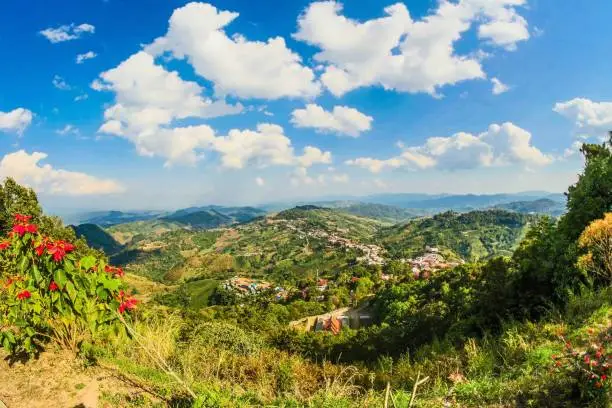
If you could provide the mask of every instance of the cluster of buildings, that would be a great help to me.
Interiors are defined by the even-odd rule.
[[[344,328],[349,328],[356,329],[367,326],[372,324],[373,318],[366,308],[341,308],[328,313],[316,316],[310,316],[290,323],[290,326],[304,331],[328,331],[336,335]]]
[[[426,251],[423,255],[413,259],[402,259],[401,262],[409,264],[411,266],[413,275],[416,279],[421,278],[428,278],[432,272],[442,269],[449,268],[459,265],[459,262],[449,262],[445,260],[444,256],[441,255],[439,249],[434,247],[426,247]]]
[[[256,280],[248,278],[236,276],[222,283],[222,287],[227,290],[232,291],[241,297],[255,295],[273,290],[274,291],[276,300],[285,300],[288,296],[288,292],[283,288],[279,286],[275,287],[269,282]]]
[[[314,238],[327,240],[329,244],[342,247],[348,249],[355,249],[362,252],[364,254],[356,259],[360,262],[363,262],[369,265],[383,265],[385,261],[382,255],[385,250],[379,246],[371,244],[362,244],[340,236],[334,233],[330,233],[322,230],[304,231],[299,228],[292,220],[281,220],[283,219],[271,220],[267,219],[266,222],[270,224],[277,224],[282,223],[289,229],[297,232],[299,237],[303,239]],[[348,230],[338,229],[338,232],[348,232]]]

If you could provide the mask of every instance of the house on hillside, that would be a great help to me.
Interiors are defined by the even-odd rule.
[[[328,285],[329,283],[328,279],[318,279],[317,284],[317,286],[318,290],[322,292],[328,289]]]

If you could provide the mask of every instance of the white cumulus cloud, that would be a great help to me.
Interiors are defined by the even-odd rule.
[[[86,195],[97,195],[119,193],[126,191],[124,187],[114,180],[98,178],[84,173],[57,169],[48,164],[40,164],[39,162],[47,158],[47,153],[35,152],[29,154],[22,149],[4,156],[0,161],[0,180],[10,176],[18,182],[34,188],[38,192],[56,195],[81,196]]]
[[[240,34],[228,36],[224,29],[240,15],[234,12],[220,10],[207,3],[192,2],[174,11],[170,19],[168,32],[146,47],[146,51],[154,55],[160,55],[168,52],[176,59],[187,59],[197,74],[213,83],[217,95],[222,96],[229,94],[244,98],[278,99],[284,97],[310,98],[320,94],[320,86],[313,71],[302,64],[301,57],[289,49],[282,37],[271,38],[266,41],[250,41]]]
[[[256,185],[261,187],[265,185],[265,180],[261,177],[256,177],[255,180]]]
[[[331,153],[322,151],[316,147],[310,146],[305,147],[302,155],[296,155],[290,139],[285,135],[282,127],[274,124],[257,124],[256,130],[244,130],[234,129],[230,130],[227,136],[219,136],[211,142],[211,150],[215,151],[221,155],[222,167],[240,169],[248,165],[253,165],[261,167],[273,165],[284,165],[289,166],[296,165],[307,167],[320,163],[331,163]]]
[[[17,108],[13,110],[8,112],[0,111],[0,131],[9,132],[13,132],[18,134],[22,134],[25,130],[31,123],[33,119],[34,115],[30,110],[23,108]]]
[[[78,25],[73,23],[69,25],[63,25],[56,28],[48,28],[39,32],[52,43],[58,43],[73,40],[80,38],[83,34],[87,33],[92,34],[95,32],[95,26],[86,23]]]
[[[518,165],[527,167],[536,166],[543,166],[549,164],[554,160],[553,156],[542,152],[531,143],[532,135],[527,131],[509,122],[500,125],[492,124],[485,132],[475,135],[464,132],[460,132],[448,137],[431,137],[421,146],[405,147],[400,155],[385,160],[365,157],[350,160],[345,163],[367,169],[373,173],[377,173],[387,168],[398,168],[402,167],[416,169],[436,168],[446,170],[470,169],[495,166]]]
[[[173,121],[189,118],[208,118],[239,113],[243,110],[241,105],[230,105],[221,100],[214,101],[203,96],[203,90],[197,83],[181,79],[176,71],[169,72],[163,67],[155,63],[153,56],[142,51],[131,56],[117,67],[100,74],[100,78],[91,84],[94,90],[115,92],[115,104],[106,109],[104,113],[105,123],[100,127],[99,132],[122,137],[134,143],[139,154],[150,156],[160,156],[166,158],[168,165],[176,163],[194,164],[198,157],[196,149],[206,148],[214,137],[214,131],[207,125],[194,126],[183,128],[172,128]]]
[[[581,132],[592,133],[592,135],[605,139],[608,132],[612,130],[612,102],[596,102],[586,98],[575,98],[568,101],[556,103],[553,109],[556,112],[573,121],[575,125]]]
[[[323,132],[330,132],[353,137],[359,137],[361,133],[370,130],[373,118],[360,112],[356,109],[345,106],[335,106],[331,112],[324,110],[321,106],[314,104],[307,104],[304,109],[297,109],[292,112],[291,123],[295,126],[301,128],[314,128],[318,131]]]
[[[314,57],[323,72],[320,79],[332,94],[339,96],[360,87],[377,85],[387,89],[413,93],[425,92],[435,96],[439,87],[457,83],[461,81],[486,78],[481,64],[480,49],[467,55],[457,55],[455,45],[471,27],[477,26],[479,38],[487,45],[512,50],[516,48],[516,43],[529,39],[528,22],[518,14],[516,7],[526,4],[526,0],[461,0],[454,2],[442,0],[435,11],[419,20],[413,20],[405,3],[397,3],[384,8],[385,16],[361,22],[347,18],[342,14],[342,4],[336,1],[320,1],[311,3],[298,19],[298,30],[293,37],[321,49]]]

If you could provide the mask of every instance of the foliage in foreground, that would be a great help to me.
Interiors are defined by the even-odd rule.
[[[76,248],[73,244],[41,234],[38,225],[31,223],[32,216],[16,214],[11,232],[0,243],[0,281],[2,285],[0,292],[0,343],[11,355],[16,356],[23,352],[32,354],[42,349],[49,338],[63,346],[76,351],[84,340],[101,332],[119,328],[117,310],[121,313],[128,309],[133,309],[137,301],[125,295],[122,282],[119,278],[124,275],[122,269],[109,266],[102,260],[90,255],[78,258],[74,252]]]

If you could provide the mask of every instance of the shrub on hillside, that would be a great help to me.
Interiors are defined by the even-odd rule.
[[[32,217],[18,214],[14,217],[14,226],[5,239],[0,239],[0,333],[0,344],[10,353],[14,355],[24,352],[32,354],[43,348],[45,342],[50,339],[65,347],[76,351],[82,341],[99,333],[121,327],[119,315],[135,307],[136,300],[126,295],[122,289],[123,285],[120,279],[124,270],[107,265],[104,261],[88,255],[78,259],[73,243],[43,235],[36,224],[31,223]]]

